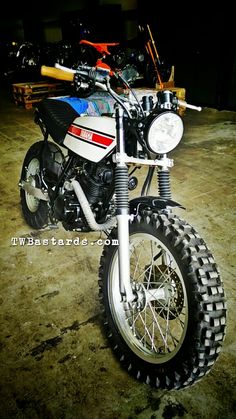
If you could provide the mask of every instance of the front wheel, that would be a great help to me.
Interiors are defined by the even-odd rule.
[[[136,378],[153,386],[164,389],[178,389],[193,384],[208,372],[217,359],[225,335],[226,308],[222,283],[214,260],[204,241],[189,224],[173,215],[152,213],[135,217],[130,226],[130,258],[131,282],[136,299],[134,303],[128,304],[121,300],[119,288],[118,246],[105,246],[101,258],[99,283],[101,299],[104,310],[104,325],[107,336],[116,355],[124,367]],[[111,234],[110,239],[118,238],[115,229]]]

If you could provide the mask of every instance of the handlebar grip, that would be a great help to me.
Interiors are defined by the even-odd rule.
[[[74,79],[74,74],[64,70],[53,67],[49,67],[44,65],[42,66],[41,67],[41,75],[44,76],[51,77],[59,80],[70,81],[72,82]]]
[[[202,108],[194,105],[189,104],[186,102],[178,99],[178,102],[179,106],[184,107],[195,110],[200,112],[201,110],[202,112]]]

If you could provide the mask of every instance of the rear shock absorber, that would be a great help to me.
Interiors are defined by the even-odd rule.
[[[166,199],[171,199],[170,177],[169,169],[163,168],[157,172],[157,180],[158,184],[159,196]]]

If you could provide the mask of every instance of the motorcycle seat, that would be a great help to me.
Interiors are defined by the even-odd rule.
[[[45,126],[49,134],[57,144],[62,145],[63,142],[69,127],[76,118],[81,115],[96,116],[100,116],[103,114],[112,114],[114,110],[114,99],[109,96],[106,92],[98,92],[85,99],[74,97],[69,97],[71,96],[44,98],[37,106],[37,111],[35,119],[36,124],[39,117]]]
[[[41,101],[37,106],[39,116],[42,121],[46,127],[47,131],[55,142],[61,145],[63,142],[68,129],[71,124],[74,120],[79,114],[69,103],[59,100],[52,98],[46,98]]]

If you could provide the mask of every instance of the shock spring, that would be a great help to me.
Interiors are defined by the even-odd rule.
[[[117,215],[124,214],[128,214],[129,210],[129,199],[128,182],[129,178],[128,177],[128,168],[125,166],[117,166],[115,170],[115,189],[116,211]]]
[[[168,170],[164,169],[163,169],[157,172],[157,180],[158,184],[159,196],[166,199],[170,199],[171,197],[170,178],[170,174]]]

